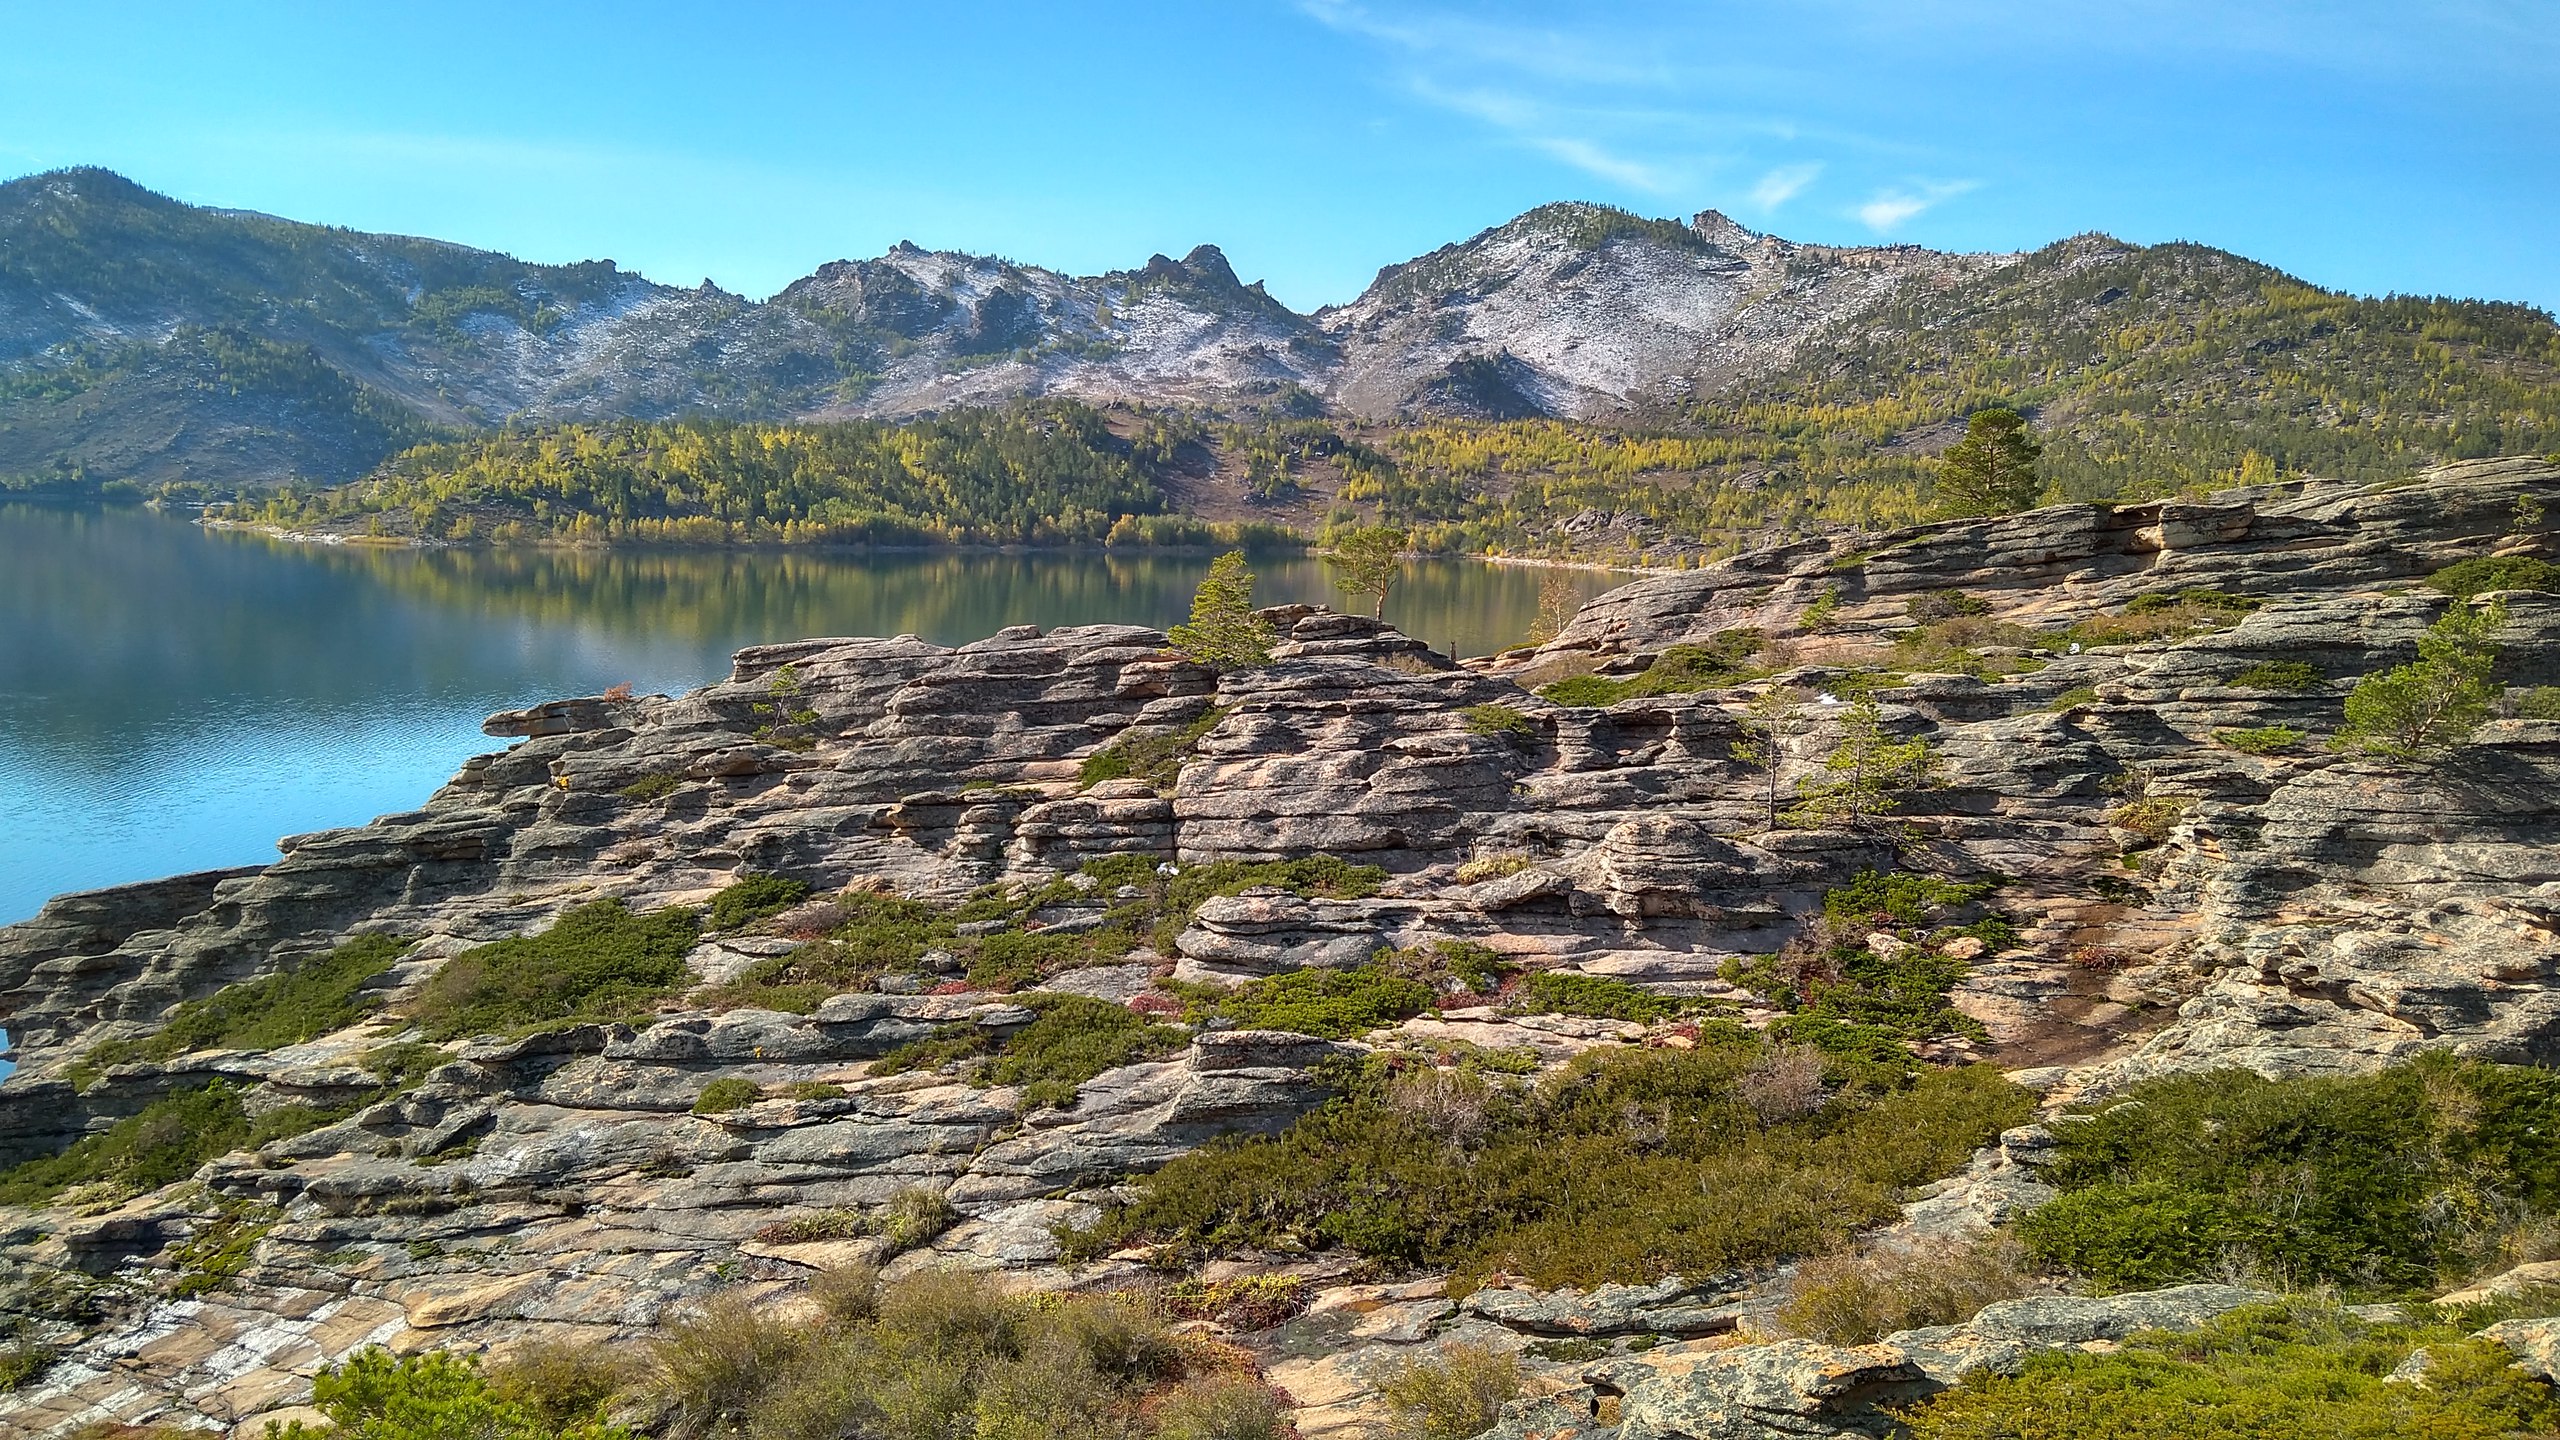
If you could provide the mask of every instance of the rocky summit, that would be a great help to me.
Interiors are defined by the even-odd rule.
[[[25,1194],[0,1214],[0,1307],[48,1362],[0,1400],[0,1430],[49,1437],[105,1420],[258,1436],[269,1419],[308,1418],[314,1373],[366,1346],[489,1352],[543,1337],[636,1342],[665,1316],[719,1292],[780,1302],[828,1268],[867,1260],[893,1278],[957,1266],[1030,1289],[1101,1292],[1156,1283],[1165,1255],[1078,1243],[1142,1178],[1224,1136],[1280,1134],[1382,1056],[1555,1075],[1591,1053],[1698,1046],[1702,1027],[1801,1023],[1777,982],[1819,927],[1847,924],[1861,956],[1929,958],[1953,1018],[1915,1030],[1895,1065],[1992,1063],[2045,1112],[1917,1189],[1876,1244],[1970,1234],[2044,1203],[2064,1112],[2134,1084],[2237,1068],[2270,1078],[2368,1074],[2425,1051],[2547,1066],[2560,1047],[2560,719],[2515,698],[2560,684],[2560,595],[2428,586],[2459,563],[2550,556],[2560,468],[2496,459],[2382,487],[2310,482],[1813,539],[1631,584],[1595,599],[1545,644],[1458,664],[1378,622],[1319,609],[1272,609],[1269,664],[1213,670],[1140,626],[1018,627],[951,649],[912,637],[813,639],[740,651],[728,679],[682,696],[566,698],[489,719],[509,748],[474,759],[418,810],[284,841],[274,864],[62,897],[0,935],[0,1000],[19,1066],[0,1086],[0,1163],[44,1161],[182,1097],[217,1097],[243,1143],[183,1172]],[[2201,1327],[2263,1295],[2218,1283],[2023,1296],[1861,1345],[1775,1336],[1792,1264],[1578,1287],[1384,1264],[1324,1247],[1231,1251],[1190,1277],[1295,1287],[1288,1319],[1205,1321],[1288,1397],[1303,1436],[1374,1434],[1399,1364],[1458,1346],[1515,1357],[1527,1377],[1494,1434],[1640,1437],[1892,1434],[1895,1407],[2052,1349],[2104,1350],[2141,1331]],[[2495,604],[2501,705],[2456,748],[2409,760],[2331,744],[2354,682],[2410,662],[2440,619]],[[465,1006],[537,939],[585,925],[668,962],[652,985],[556,1024],[480,1024]],[[1301,976],[1373,974],[1383,953],[1455,955],[1502,979],[1335,1024],[1228,1006]],[[1896,874],[1995,899],[2005,923],[1924,932],[1829,902],[1861,876]],[[1056,1089],[974,1061],[1074,1014],[1111,1015],[1136,1038]],[[1866,814],[1771,815],[1861,741],[1921,757]],[[256,1038],[242,987],[320,984],[334,964],[353,977],[323,1030]],[[863,267],[820,278],[847,307],[891,307],[903,282]],[[2547,1364],[2549,1325],[2525,1318],[2485,1334]],[[1196,253],[1162,284],[1227,286],[1223,261]],[[525,993],[569,983],[558,959],[531,963]]]

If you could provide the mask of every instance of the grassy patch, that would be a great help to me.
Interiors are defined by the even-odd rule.
[[[2233,676],[2227,683],[2234,688],[2297,694],[2313,692],[2325,686],[2327,680],[2316,667],[2297,661],[2265,661],[2252,666]]]
[[[2137,1335],[2114,1353],[2095,1355],[2067,1349],[2034,1357],[2014,1379],[1980,1374],[1907,1413],[1915,1440],[2151,1440],[2284,1440],[2312,1436],[2352,1440],[2518,1440],[2560,1429],[2560,1406],[2550,1385],[2512,1367],[2513,1357],[2500,1346],[2467,1338],[2463,1326],[2430,1316],[2406,1325],[2362,1320],[2332,1304],[2304,1298],[2233,1311],[2195,1332]],[[2398,1383],[2387,1378],[2402,1360],[2421,1349],[2429,1362],[2423,1384]]]
[[[706,917],[708,928],[717,931],[733,930],[779,913],[797,904],[810,894],[811,888],[806,882],[772,875],[750,875],[718,891],[710,902]]]
[[[615,898],[573,908],[543,933],[478,946],[449,960],[430,980],[410,1012],[432,1038],[444,1039],[590,1021],[635,1019],[649,1014],[658,1000],[676,992],[687,975],[684,958],[697,939],[699,924],[692,911],[676,907],[636,916]]]
[[[1922,1241],[1914,1248],[1818,1257],[1802,1262],[1787,1300],[1775,1317],[1785,1332],[1838,1344],[1867,1344],[1899,1330],[1958,1323],[1975,1315],[1985,1304],[2030,1293],[2034,1285],[2024,1266],[2022,1249],[2013,1236],[1996,1234],[1972,1239]]]
[[[1462,885],[1472,885],[1510,876],[1528,868],[1534,863],[1532,857],[1524,853],[1515,852],[1474,858],[1460,864],[1453,875],[1455,882]]]
[[[1085,759],[1078,768],[1079,786],[1086,788],[1108,781],[1130,778],[1143,779],[1161,792],[1170,793],[1179,776],[1180,768],[1199,744],[1223,719],[1226,711],[1214,708],[1181,728],[1150,729],[1135,733],[1126,732]]]
[[[181,1004],[160,1032],[137,1039],[101,1043],[85,1055],[74,1082],[88,1080],[106,1066],[139,1061],[164,1061],[184,1054],[209,1050],[272,1050],[329,1035],[363,1019],[380,1001],[364,989],[390,969],[409,944],[385,935],[362,936],[286,971],[224,988],[211,996]]]
[[[2370,1076],[2269,1081],[2240,1070],[2165,1079],[2135,1087],[2085,1117],[2054,1125],[2058,1159],[2047,1176],[2066,1192],[2021,1221],[2020,1232],[2034,1254],[2109,1289],[2137,1289],[2240,1272],[2388,1296],[2420,1292],[2496,1259],[2510,1229],[2560,1211],[2560,1075],[2432,1055]]]
[[[2097,689],[2092,686],[2078,686],[2067,690],[2055,696],[2044,708],[2047,712],[2059,714],[2093,703],[2099,698]]]
[[[2219,730],[2215,732],[2217,740],[2227,747],[2254,755],[2266,755],[2279,753],[2295,748],[2306,736],[2307,732],[2295,727],[2278,725],[2252,728]]]
[[[1243,1248],[1352,1250],[1397,1267],[1455,1270],[1464,1286],[1496,1268],[1540,1285],[1649,1281],[1671,1273],[1699,1275],[1835,1249],[1856,1229],[1894,1217],[1901,1189],[1961,1167],[1977,1145],[2031,1113],[2032,1099],[1986,1068],[1924,1072],[1898,1091],[1845,1087],[1816,1108],[1768,1122],[1740,1095],[1741,1080],[1761,1061],[1759,1042],[1735,1027],[1711,1030],[1694,1051],[1594,1051],[1533,1086],[1479,1085],[1468,1123],[1453,1126],[1442,1087],[1403,1088],[1372,1072],[1353,1080],[1346,1093],[1276,1137],[1216,1143],[1137,1182],[1138,1195],[1071,1243],[1080,1255],[1151,1242],[1186,1260]]]
[[[2560,687],[2543,686],[2523,690],[2513,700],[2513,713],[2517,718],[2547,720],[2560,719]]]
[[[2436,591],[2462,600],[2493,591],[2513,590],[2560,591],[2560,565],[2527,556],[2473,557],[2433,573],[2425,583]]]

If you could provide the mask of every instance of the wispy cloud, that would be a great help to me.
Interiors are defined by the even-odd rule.
[[[1773,169],[1762,176],[1749,193],[1752,204],[1762,212],[1775,212],[1807,188],[1820,174],[1822,167],[1819,163],[1803,163]]]
[[[1979,181],[1931,182],[1908,187],[1888,187],[1877,192],[1855,210],[1856,218],[1878,234],[1888,233],[1944,201],[1977,188]]]

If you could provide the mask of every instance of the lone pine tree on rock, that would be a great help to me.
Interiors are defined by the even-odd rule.
[[[1987,516],[2011,513],[2033,507],[2042,489],[2037,467],[2042,447],[2028,432],[2027,421],[2013,409],[1995,408],[1974,412],[1968,419],[1965,435],[1942,455],[1935,486],[1939,511],[1946,516]]]
[[[1216,558],[1195,592],[1188,623],[1175,625],[1167,634],[1174,648],[1195,661],[1221,669],[1249,668],[1270,663],[1275,635],[1270,624],[1253,613],[1252,596],[1256,578],[1242,551],[1230,551]]]
[[[1324,558],[1334,573],[1336,584],[1346,592],[1372,598],[1374,618],[1383,619],[1383,603],[1402,576],[1403,555],[1411,539],[1407,531],[1397,527],[1378,525],[1355,528],[1338,536]]]

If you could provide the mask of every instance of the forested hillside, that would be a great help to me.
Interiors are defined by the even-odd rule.
[[[317,491],[290,489],[225,510],[230,519],[272,526],[461,542],[543,540],[702,543],[1003,543],[1214,537],[1171,516],[1155,476],[1179,441],[1159,427],[1123,441],[1092,407],[1057,401],[894,424],[868,421],[797,425],[698,420],[570,425],[418,446],[356,485]]]

